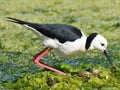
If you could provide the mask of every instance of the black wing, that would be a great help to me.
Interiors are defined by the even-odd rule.
[[[54,39],[58,39],[61,43],[63,43],[67,41],[73,41],[79,38],[81,38],[82,34],[80,30],[80,29],[77,28],[73,26],[65,24],[40,24],[32,23],[20,20],[14,18],[8,17],[9,20],[8,21],[24,25],[26,25],[33,28],[41,33],[46,36]]]

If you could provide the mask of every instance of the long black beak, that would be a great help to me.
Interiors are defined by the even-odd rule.
[[[111,65],[113,68],[113,63],[112,62],[109,58],[106,50],[104,50],[104,54]]]
[[[108,56],[107,52],[108,51],[104,50],[104,54],[106,57],[108,61],[112,67],[112,69],[115,69],[113,70],[115,73],[116,69],[113,64],[109,57]]]

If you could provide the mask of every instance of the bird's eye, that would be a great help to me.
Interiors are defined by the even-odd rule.
[[[101,46],[104,46],[103,42],[102,44],[101,42]]]

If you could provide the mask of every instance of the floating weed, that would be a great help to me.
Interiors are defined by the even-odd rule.
[[[77,74],[64,76],[58,75],[54,73],[52,73],[48,71],[44,72],[42,72],[32,75],[34,74],[27,74],[25,75],[20,79],[15,82],[8,82],[10,83],[5,82],[1,85],[3,85],[8,88],[15,89],[25,89],[27,87],[35,89],[37,88],[41,88],[41,90],[44,89],[50,89],[50,88],[54,90],[56,89],[60,90],[59,89],[65,88],[66,90],[70,88],[72,89],[70,90],[73,90],[79,88],[79,89],[81,88],[85,88],[87,86],[91,86],[93,88],[98,88],[103,87],[103,89],[105,85],[106,85],[110,86],[109,85],[108,83],[112,84],[110,85],[117,84],[117,79],[116,79],[112,76],[109,74],[109,72],[102,71],[100,75],[101,76],[95,76],[91,73],[92,74],[88,77],[84,76],[80,76]],[[72,87],[69,87],[70,86]]]
[[[120,10],[120,1],[118,0],[110,1],[112,0],[93,0],[92,2],[89,0],[73,0],[53,0],[51,1],[47,0],[41,1],[43,0],[35,0],[33,3],[29,0],[19,1],[21,0],[0,0],[0,14],[1,12],[0,21],[0,90],[120,90],[120,48],[120,41],[119,37],[120,31],[119,32],[120,24],[120,14],[119,16]],[[49,71],[36,66],[32,60],[32,56],[43,48],[45,48],[41,44],[41,40],[28,29],[19,25],[15,25],[5,21],[8,16],[14,17],[28,21],[38,23],[64,23],[73,25],[79,28],[84,31],[86,35],[92,32],[99,32],[107,38],[108,42],[108,47],[109,55],[114,64],[116,68],[116,72],[111,72],[111,69],[107,61],[101,53],[97,54],[98,52],[89,53],[85,55],[81,55],[74,59],[68,60],[60,58],[54,54],[54,52],[51,53],[45,58],[42,61],[49,65],[67,73],[67,76],[62,76],[54,72]]]
[[[60,82],[58,78],[56,77],[53,78],[49,76],[46,76],[46,82],[48,86],[53,86],[55,84]]]

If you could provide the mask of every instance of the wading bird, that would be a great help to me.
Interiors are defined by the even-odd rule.
[[[62,55],[66,56],[70,56],[74,54],[79,54],[85,52],[87,52],[94,49],[101,50],[104,54],[109,62],[112,66],[113,67],[114,67],[111,61],[108,57],[106,50],[107,46],[107,40],[101,35],[97,33],[91,33],[88,37],[79,29],[73,26],[65,24],[41,24],[33,23],[17,19],[9,17],[7,17],[8,19],[8,21],[23,25],[29,28],[35,33],[37,34],[37,36],[41,38],[43,43],[46,47],[46,48],[37,54],[33,57],[34,63],[39,66],[50,70],[58,73],[64,75],[66,75],[67,74],[63,72],[49,66],[39,61],[45,56],[53,49],[54,49],[60,53]]]

